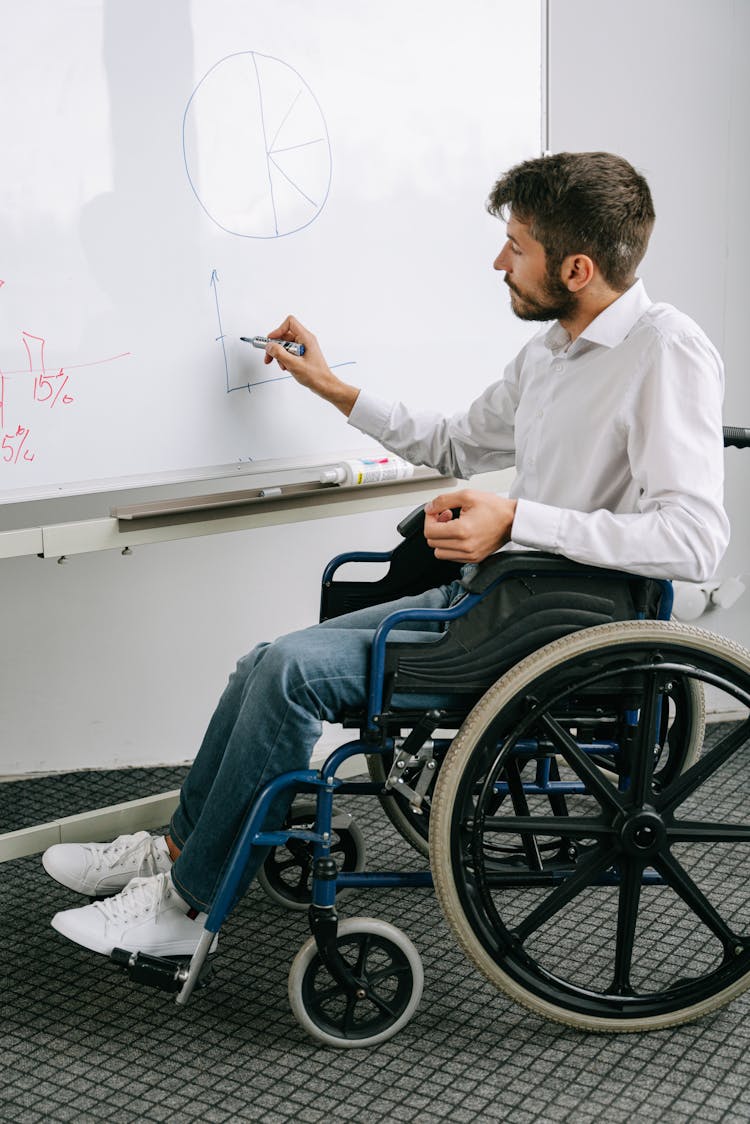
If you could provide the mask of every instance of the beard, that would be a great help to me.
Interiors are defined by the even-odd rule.
[[[511,291],[511,306],[514,313],[519,319],[526,321],[545,321],[569,319],[578,308],[578,299],[576,294],[569,291],[562,281],[556,278],[547,276],[544,280],[540,292],[532,296],[524,293],[508,280],[507,274],[504,281]]]

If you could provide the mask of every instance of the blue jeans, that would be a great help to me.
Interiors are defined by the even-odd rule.
[[[335,722],[345,710],[365,709],[371,644],[375,628],[385,616],[399,607],[446,608],[466,592],[457,581],[426,593],[367,608],[322,623],[258,646],[238,662],[213,716],[196,759],[182,787],[179,806],[171,821],[169,835],[182,852],[173,867],[172,877],[179,892],[193,908],[205,911],[210,907],[233,844],[256,797],[269,781],[287,771],[307,768],[324,721]],[[436,622],[404,622],[391,632],[391,641],[436,640],[443,626]],[[280,826],[288,807],[289,799],[283,796],[273,805],[265,826],[271,829]],[[262,860],[262,855],[253,855],[241,888],[246,889]]]

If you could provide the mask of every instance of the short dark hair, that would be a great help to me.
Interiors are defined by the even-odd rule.
[[[605,152],[563,153],[527,160],[513,167],[494,184],[487,203],[488,210],[495,216],[505,218],[510,214],[528,226],[532,235],[544,247],[549,271],[556,271],[569,254],[582,253],[592,258],[608,285],[616,291],[624,291],[633,281],[638,265],[645,254],[655,217],[651,194],[646,180],[624,158]]]

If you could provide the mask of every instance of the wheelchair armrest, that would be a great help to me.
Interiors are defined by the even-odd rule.
[[[337,555],[328,562],[323,572],[322,581],[323,587],[332,582],[334,573],[344,564],[352,562],[381,562],[390,561],[393,551],[378,552],[352,551]]]
[[[436,559],[433,551],[427,544],[422,531],[424,517],[418,518],[421,509],[399,525],[407,536],[392,551],[379,554],[365,552],[339,555],[330,562],[324,571],[321,594],[320,621],[325,620],[372,605],[381,604],[405,596],[417,594],[453,581],[459,577],[461,568],[458,564]],[[378,581],[333,581],[333,572],[346,561],[390,561],[387,573]]]

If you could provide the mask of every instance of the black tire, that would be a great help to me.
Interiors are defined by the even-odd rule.
[[[575,633],[545,647],[509,671],[478,703],[455,739],[441,768],[432,808],[430,846],[436,892],[447,919],[467,954],[496,986],[537,1013],[589,1031],[643,1031],[690,1021],[722,1006],[750,987],[750,815],[743,750],[750,740],[750,653],[736,644],[693,627],[646,621],[617,623]],[[740,718],[687,770],[677,751],[669,769],[655,754],[659,709],[670,692],[690,709],[689,681],[721,691]],[[572,699],[605,700],[620,692],[640,703],[627,752],[629,779],[614,783],[559,719]],[[563,762],[563,778],[579,788],[560,815],[527,783],[550,757]],[[525,813],[499,804],[497,794],[515,771],[525,775]],[[575,856],[566,864],[543,847],[550,838],[566,840]]]

